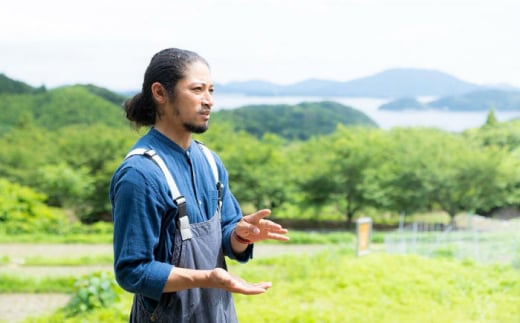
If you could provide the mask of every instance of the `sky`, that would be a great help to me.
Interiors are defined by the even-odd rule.
[[[177,47],[196,51],[210,63],[214,83],[251,80],[261,80],[281,84],[289,84],[313,78],[346,81],[375,74],[391,68],[421,68],[438,70],[475,84],[507,84],[520,88],[520,1],[516,0],[192,0],[123,0],[45,0],[4,1],[0,9],[0,73],[33,86],[55,87],[80,83],[89,83],[119,91],[140,89],[144,71],[154,53],[166,47]]]

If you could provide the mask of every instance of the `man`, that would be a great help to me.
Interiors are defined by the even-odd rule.
[[[117,281],[125,289],[135,294],[130,318],[131,322],[237,322],[231,293],[262,294],[272,285],[268,282],[252,284],[233,275],[226,270],[224,255],[245,263],[252,257],[254,242],[269,239],[288,241],[286,228],[264,218],[270,214],[270,210],[261,210],[250,215],[242,216],[239,205],[229,189],[227,172],[218,156],[192,138],[192,133],[202,133],[207,130],[213,103],[212,95],[214,87],[207,62],[196,53],[171,47],[154,55],[145,73],[142,91],[125,103],[127,118],[138,126],[151,126],[149,132],[137,141],[132,151],[116,171],[110,185],[110,199],[113,207],[115,271]]]

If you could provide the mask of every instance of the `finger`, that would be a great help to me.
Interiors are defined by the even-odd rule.
[[[250,235],[255,235],[259,233],[260,233],[260,229],[254,224],[248,223],[245,219],[242,221],[240,221],[235,230],[240,236],[245,238]]]
[[[283,234],[287,234],[288,232],[288,230],[284,228],[279,228],[277,229],[270,229],[269,232],[272,233]]]
[[[270,288],[271,286],[272,288],[272,283],[270,282],[262,282],[253,284],[255,287],[259,287],[264,289],[266,290]]]
[[[288,241],[290,238],[288,236],[281,234],[269,233],[268,235],[268,239],[280,241]]]
[[[247,283],[240,288],[239,288],[234,292],[238,292],[247,295],[254,295],[264,293],[270,288],[272,284],[269,282],[263,282],[259,283],[254,283],[256,284]]]
[[[277,232],[281,233],[286,232],[288,231],[280,225],[272,221],[264,219],[259,221],[259,226],[263,227],[262,228],[272,232]]]
[[[253,287],[251,288],[238,291],[236,291],[236,293],[240,293],[244,295],[256,295],[264,293],[268,290],[260,287]]]
[[[263,209],[249,215],[244,216],[244,219],[249,223],[255,224],[260,222],[260,220],[270,215],[271,214],[271,210],[269,209]]]

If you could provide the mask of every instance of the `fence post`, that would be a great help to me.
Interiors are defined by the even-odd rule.
[[[359,256],[364,255],[370,253],[370,244],[372,232],[372,222],[371,218],[367,217],[363,217],[356,220],[357,226],[357,255]]]

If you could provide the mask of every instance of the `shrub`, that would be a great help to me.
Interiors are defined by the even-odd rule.
[[[38,193],[29,188],[10,182],[4,179],[0,179],[0,222],[2,225],[0,230],[5,234],[34,233],[32,232],[61,233],[66,221],[63,211],[49,207],[44,203],[46,196]]]
[[[79,279],[75,282],[73,295],[70,301],[67,305],[64,310],[67,316],[75,316],[87,312],[107,307],[118,301],[119,298],[116,290],[117,286],[114,277],[106,272],[95,272],[97,273],[92,273]]]

